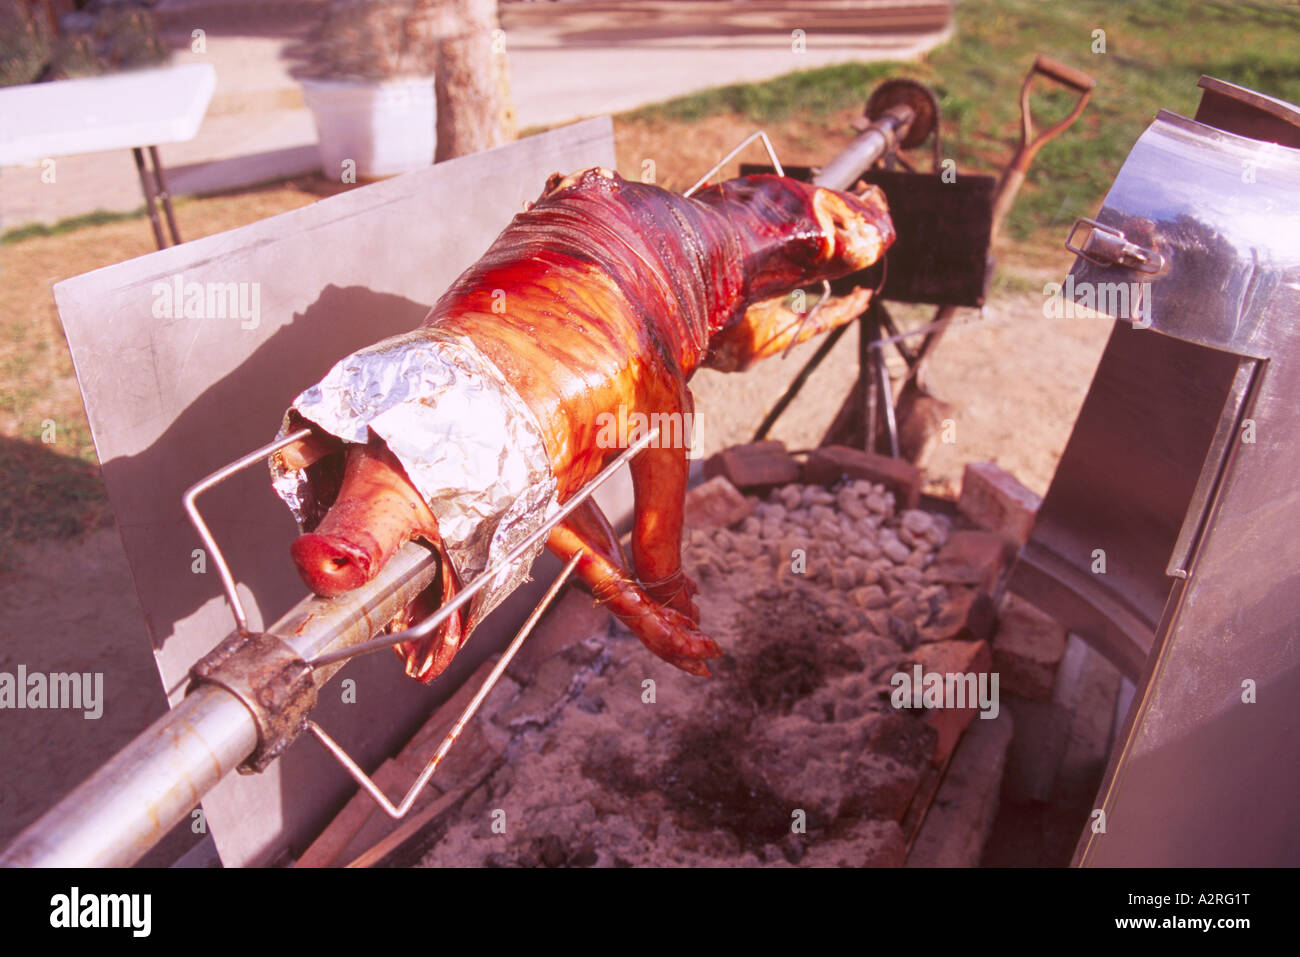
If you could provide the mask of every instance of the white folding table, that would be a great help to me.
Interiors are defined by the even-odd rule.
[[[63,156],[127,148],[132,150],[158,249],[167,247],[157,207],[165,216],[173,245],[181,242],[157,148],[159,144],[187,141],[195,137],[215,89],[216,71],[210,63],[192,63],[102,76],[0,88],[0,165],[15,165]],[[146,165],[146,150],[152,168]]]

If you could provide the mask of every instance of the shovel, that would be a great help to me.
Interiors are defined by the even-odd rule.
[[[1020,96],[1021,132],[1019,145],[1002,173],[995,191],[990,241],[995,241],[1023,183],[1028,169],[1041,148],[1073,124],[1081,114],[1089,100],[1096,80],[1084,72],[1040,54],[1036,58],[1023,83]],[[928,393],[924,381],[925,364],[957,311],[955,306],[943,306],[937,312],[930,332],[925,335],[909,368],[896,402],[901,424],[899,430],[903,457],[918,463],[933,440],[934,425],[945,417],[942,410],[924,408],[932,403],[947,406]],[[1079,95],[1071,111],[1059,121],[1035,135],[1030,98],[1031,87],[1038,76],[1076,91]]]

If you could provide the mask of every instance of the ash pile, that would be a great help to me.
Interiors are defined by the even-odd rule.
[[[714,476],[688,494],[684,568],[698,584],[702,627],[726,652],[703,681],[659,661],[581,590],[565,596],[514,660],[416,807],[414,824],[395,825],[359,794],[300,861],[299,866],[363,863],[404,866],[901,866],[906,863],[976,864],[996,813],[1012,725],[1006,709],[983,720],[977,701],[962,708],[897,707],[898,676],[922,672],[986,674],[994,671],[997,586],[1015,546],[1004,533],[979,528],[949,503],[920,505],[921,473],[909,465],[851,450],[820,450],[800,464],[775,442],[729,450],[709,465]],[[409,785],[492,663],[491,659],[376,776],[392,793]],[[1016,692],[1051,690],[1065,640],[1043,653],[1043,622],[1029,621],[1040,637],[1027,650],[1008,637],[995,665]],[[1004,528],[1036,504],[1015,490],[967,481]],[[945,798],[945,770],[965,791]],[[953,757],[965,731],[967,753]]]

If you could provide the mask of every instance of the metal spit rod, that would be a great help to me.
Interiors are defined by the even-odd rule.
[[[208,791],[255,752],[261,742],[255,717],[235,693],[205,682],[133,740],[98,771],[22,832],[0,856],[0,867],[96,866],[111,867],[131,866],[194,808]],[[354,655],[405,640],[400,633],[371,644],[368,639],[435,580],[439,566],[433,552],[417,543],[405,545],[368,584],[336,599],[306,597],[269,629],[312,667],[312,679],[320,688]],[[546,532],[610,478],[621,466],[659,437],[655,427],[624,451],[548,519],[539,535]],[[234,473],[233,466],[263,459],[294,437],[288,436],[214,473],[222,478]],[[518,547],[476,579],[485,581],[519,555]],[[194,487],[201,490],[220,480],[210,477]]]
[[[878,159],[897,150],[899,142],[905,137],[915,118],[915,113],[911,108],[900,104],[891,108],[873,122],[813,177],[813,184],[839,190],[849,190]]]
[[[235,695],[213,684],[204,684],[152,724],[93,775],[29,827],[0,856],[0,865],[13,867],[76,866],[119,867],[133,864],[194,808],[211,788],[249,757],[260,743],[254,717]],[[271,628],[304,655],[369,637],[369,622],[386,622],[437,577],[437,563],[428,549],[409,543],[391,560],[369,586],[340,599],[305,598]]]
[[[815,185],[838,190],[849,190],[867,170],[883,157],[897,151],[901,139],[905,138],[915,119],[915,111],[910,107],[900,104],[892,107],[875,120],[812,178]],[[786,358],[794,347],[803,328],[832,295],[829,281],[823,280],[821,296],[810,311],[802,316],[788,345],[782,353],[781,358]],[[782,409],[775,408],[765,417],[764,425],[769,426]],[[781,167],[774,160],[774,165],[779,173]],[[760,425],[760,432],[766,435],[766,429]],[[880,286],[884,284],[883,275]]]
[[[905,138],[915,119],[915,110],[900,103],[890,108],[875,120],[813,177],[813,184],[833,189],[848,190],[856,183],[860,176],[880,158],[896,151],[901,140]],[[682,194],[689,197],[707,183],[710,178],[754,140],[761,140],[777,175],[784,175],[783,167],[769,138],[761,129],[750,135],[716,163]],[[786,358],[793,348],[800,332],[831,296],[830,282],[823,280],[821,295],[811,310],[801,316],[790,343],[782,353],[781,358]]]

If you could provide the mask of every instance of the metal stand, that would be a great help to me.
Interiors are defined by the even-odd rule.
[[[886,191],[900,240],[891,251],[892,278],[880,287],[890,300],[938,305],[931,323],[902,334],[877,294],[859,321],[859,379],[820,444],[851,445],[876,453],[882,421],[889,438],[883,450],[894,457],[919,458],[918,433],[906,427],[919,402],[938,402],[925,387],[926,362],[962,307],[981,307],[993,266],[986,256],[1038,150],[1070,126],[1085,108],[1095,83],[1088,75],[1040,54],[1030,68],[1020,92],[1021,142],[994,186],[989,178],[963,174],[954,180],[940,179],[938,102],[922,87],[904,80],[885,81],[871,96],[859,139],[813,177],[809,168],[789,167],[788,175],[844,190],[861,175]],[[1070,112],[1058,122],[1035,135],[1029,95],[1032,83],[1042,77],[1078,94]],[[753,441],[762,440],[842,334],[842,328],[835,330],[801,370],[755,431]],[[914,173],[898,150],[918,146],[933,132],[933,167],[929,177]],[[908,367],[896,396],[885,372],[883,348],[894,344]],[[905,122],[895,136],[872,127],[890,120],[901,106]],[[943,262],[934,259],[936,244],[961,253]],[[943,237],[933,237],[935,223],[945,223]],[[897,162],[909,172],[902,174],[887,169]],[[904,341],[923,336],[919,346],[906,346]]]
[[[133,147],[132,152],[146,202],[146,208],[152,227],[158,249],[167,248],[168,244],[163,233],[158,211],[159,204],[165,216],[172,241],[170,245],[179,245],[182,241],[179,235],[170,196],[163,169],[156,146],[148,146],[148,150],[151,168],[147,168],[142,147]]]
[[[882,304],[874,299],[867,312],[859,318],[859,385],[863,395],[864,435],[864,449],[874,452],[878,439],[877,433],[881,411],[885,422],[891,455],[895,458],[899,456],[897,427],[892,389],[880,342],[887,315]]]

